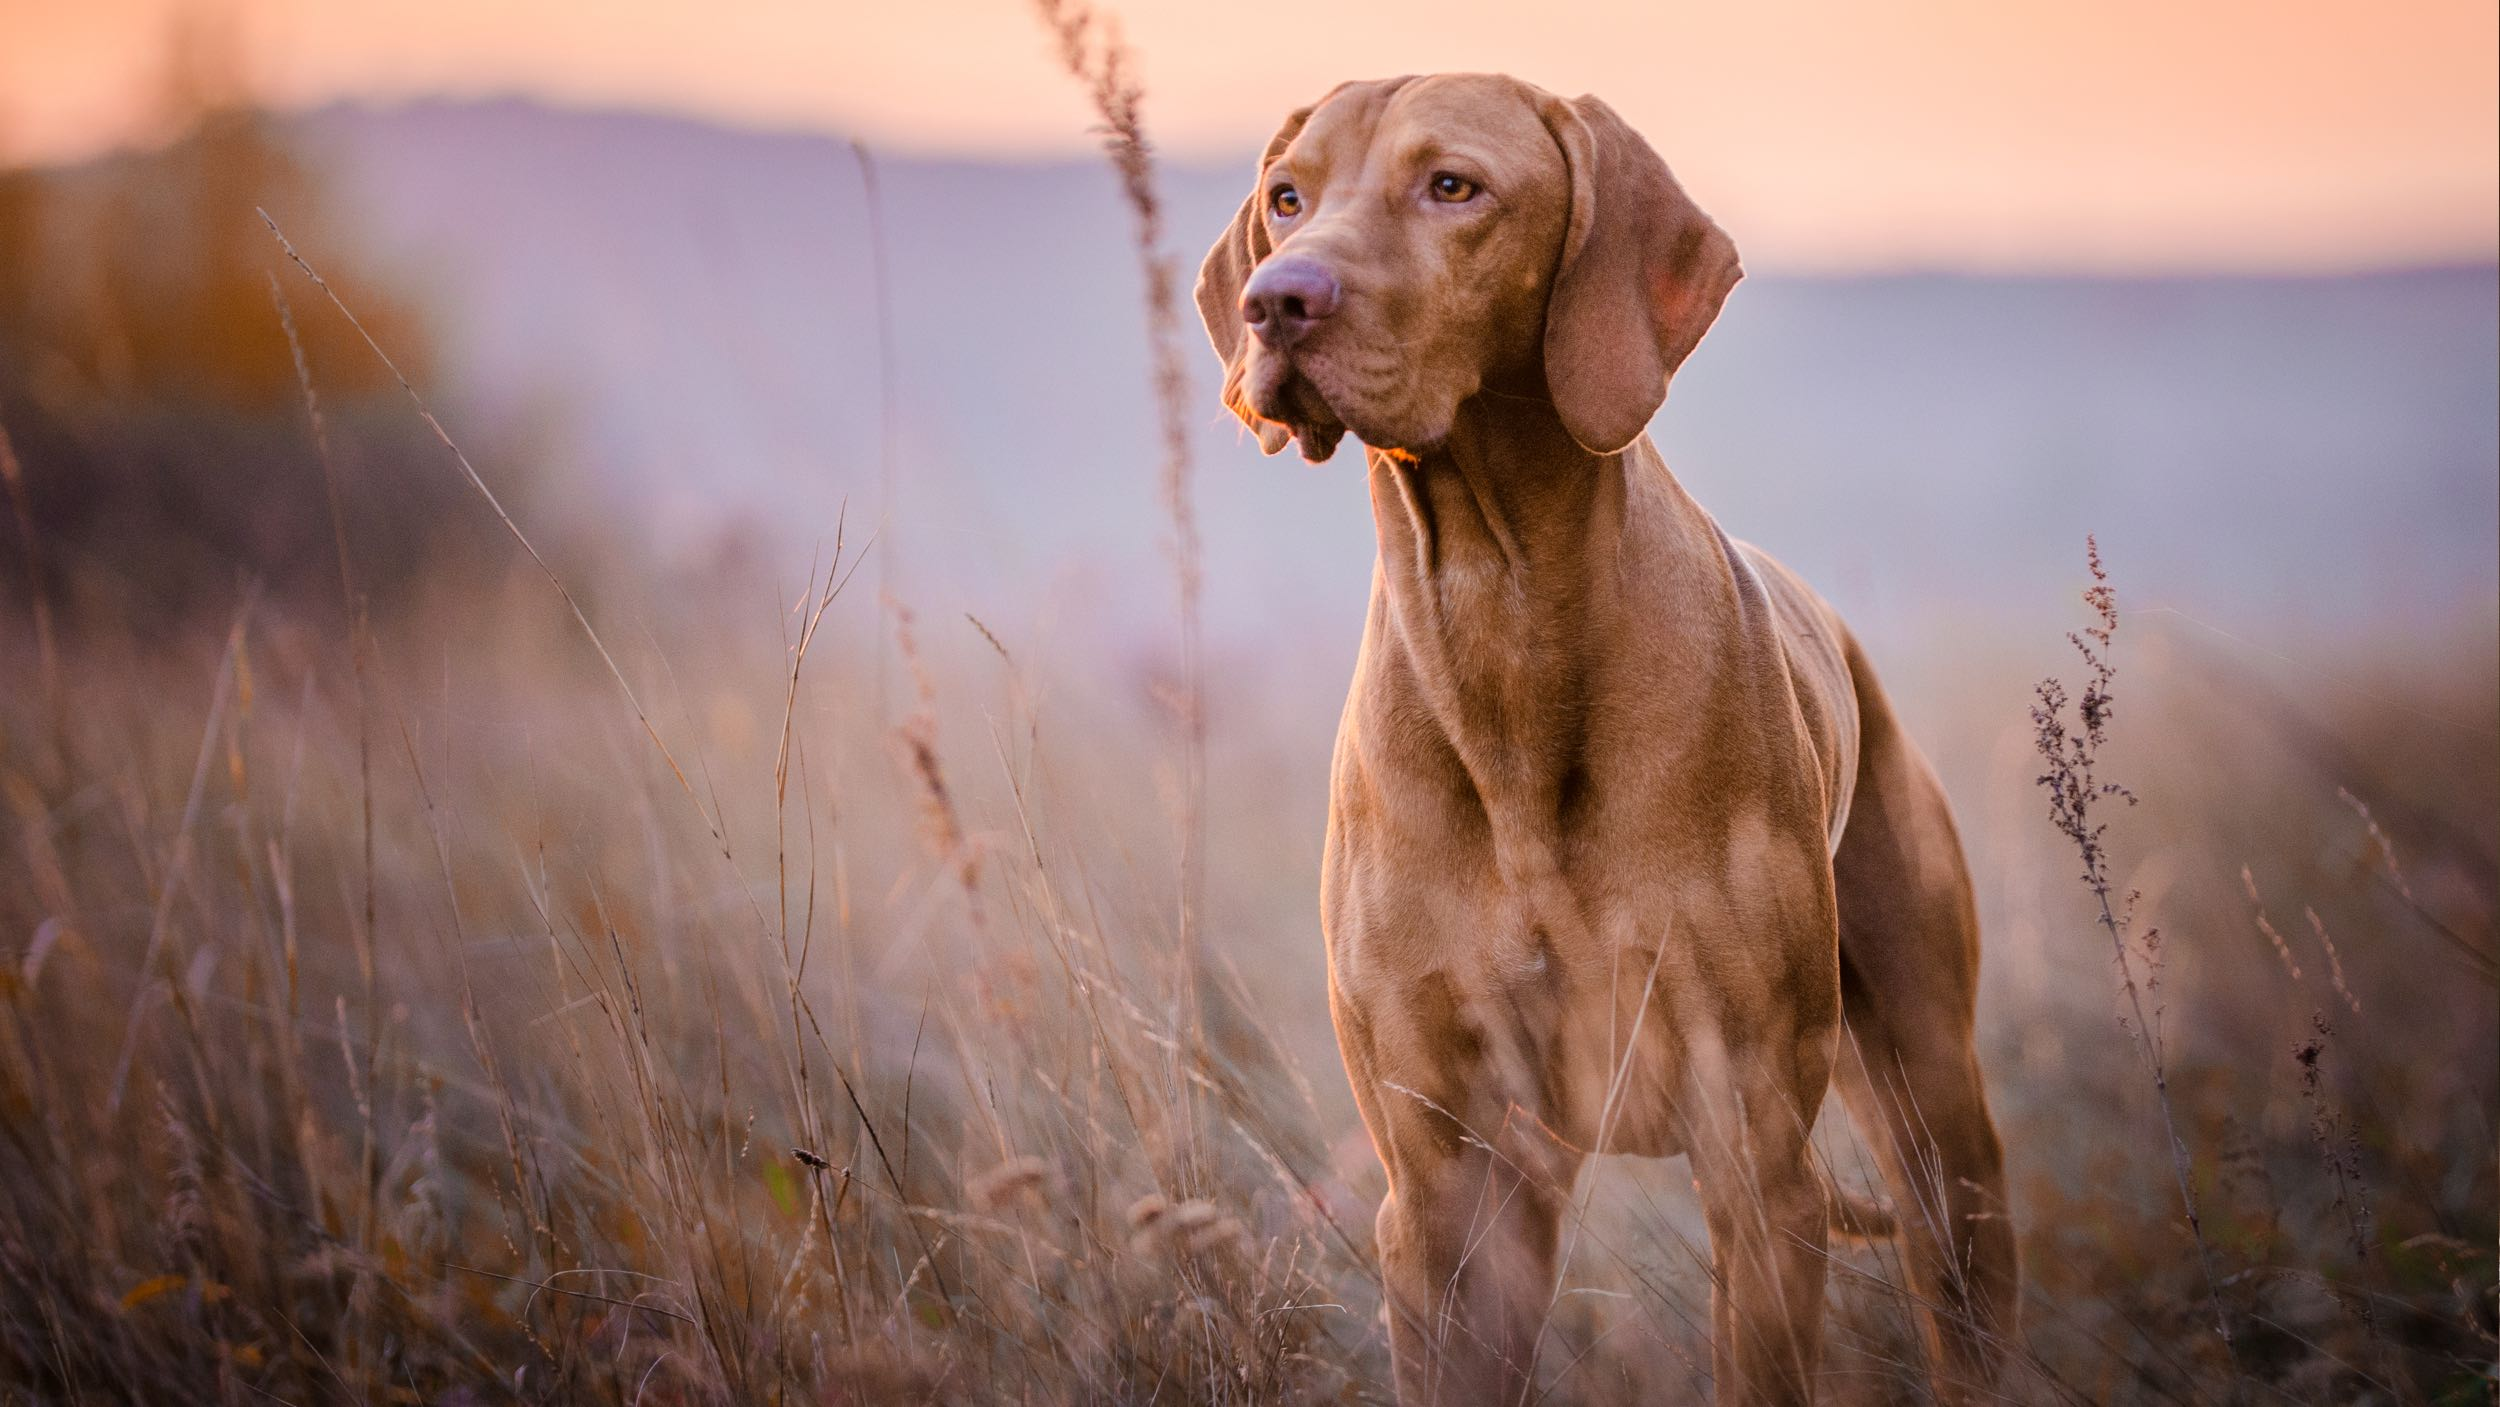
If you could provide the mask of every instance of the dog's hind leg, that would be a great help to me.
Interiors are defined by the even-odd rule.
[[[1904,732],[1853,644],[1862,731],[1860,770],[1850,817],[1834,861],[1840,922],[1844,1039],[1834,1074],[1853,1120],[1885,1171],[1915,1291],[1931,1308],[1925,1317],[1943,1401],[1986,1396],[2018,1334],[2019,1274],[2000,1143],[1991,1117],[1973,1041],[1980,939],[1965,861],[1941,785]]]

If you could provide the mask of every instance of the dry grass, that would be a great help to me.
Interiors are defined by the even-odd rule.
[[[775,639],[720,629],[716,601],[654,631],[666,652],[621,657],[687,768],[683,787],[543,579],[461,590],[376,632],[367,783],[354,644],[330,617],[243,597],[226,631],[144,645],[94,620],[61,632],[62,734],[36,688],[10,690],[0,720],[11,849],[0,879],[0,1377],[22,1401],[1378,1401],[1386,1390],[1366,1201],[1378,1191],[1329,1050],[1309,923],[1214,922],[1207,1042],[1188,1041],[1165,885],[1175,848],[1123,708],[1009,658],[968,627],[910,652],[929,689],[894,746],[877,738],[872,607],[843,591],[854,549],[816,571]],[[2146,1083],[2132,1075],[2090,897],[2025,802],[2020,746],[2000,747],[1995,783],[1961,780],[1990,912],[1989,1054],[2016,1168],[2030,1284],[2026,1400],[2483,1400],[2491,1345],[2491,1045],[2489,817],[2471,809],[2488,762],[2442,776],[2356,741],[2371,777],[2283,757],[2294,723],[2228,733],[2213,690],[2156,654],[2114,750],[2145,798],[2105,846],[2114,888],[2164,916],[2168,1077],[2234,1343],[2221,1345]],[[1622,1164],[1597,1173],[1545,1370],[1563,1402],[1702,1394],[1707,1286],[1691,1202],[1674,1165]],[[1844,1257],[1825,1372],[1838,1401],[1918,1401],[1918,1351],[1888,1248]],[[1308,889],[1276,808],[1251,808],[1218,841],[1220,891]],[[2010,688],[1945,736],[2021,738]],[[18,618],[9,657],[35,659],[30,617]]]
[[[913,786],[949,809],[933,712],[914,725],[908,777],[806,719],[873,708],[851,681],[820,687],[807,654],[851,564],[838,555],[798,604],[784,678],[758,670],[747,705],[781,694],[782,734],[702,742],[694,789],[681,789],[623,704],[605,726],[574,705],[580,679],[525,658],[570,648],[559,620],[522,609],[462,667],[538,674],[535,699],[501,698],[488,717],[380,668],[374,933],[362,933],[356,709],[347,645],[252,608],[214,648],[126,654],[79,640],[68,671],[80,721],[57,753],[12,709],[6,754],[15,846],[0,897],[12,937],[0,1034],[9,1139],[0,1159],[0,1256],[8,1289],[0,1379],[50,1398],[89,1400],[358,1399],[886,1400],[911,1390],[948,1398],[1271,1400],[1339,1382],[1360,1352],[1327,1341],[1354,1260],[1292,1170],[1312,1158],[1306,1128],[1278,1127],[1239,1088],[1276,1075],[1256,1040],[1176,1081],[1162,924],[1136,932],[1105,917],[1124,904],[1037,830],[946,826],[932,848],[909,843]],[[1176,1181],[1174,1152],[1189,1127],[1208,1129],[1201,1181]]]

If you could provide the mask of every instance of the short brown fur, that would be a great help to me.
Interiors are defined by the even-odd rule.
[[[1806,1142],[1826,1090],[1835,1083],[1890,1178],[1943,1397],[1985,1391],[2015,1330],[2017,1272],[1999,1150],[1972,1042],[1979,939],[1961,850],[1942,792],[1838,616],[1782,566],[1727,536],[1667,471],[1643,428],[1739,276],[1734,246],[1612,110],[1495,75],[1446,75],[1346,85],[1288,120],[1268,147],[1253,194],[1205,261],[1197,298],[1226,369],[1224,397],[1273,454],[1290,438],[1322,460],[1349,429],[1364,441],[1379,548],[1368,622],[1336,749],[1323,884],[1332,1012],[1358,1104],[1389,1176],[1378,1224],[1400,1398],[1407,1403],[1528,1401],[1582,1162],[1594,1152],[1690,1156],[1711,1230],[1715,1392],[1725,1402],[1802,1401],[1813,1396],[1829,1228],[1873,1226],[1875,1213],[1836,1205]],[[1326,268],[1343,297],[1292,340],[1244,326],[1244,286],[1281,252]]]

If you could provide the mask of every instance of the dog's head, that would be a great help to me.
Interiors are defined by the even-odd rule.
[[[1588,450],[1612,454],[1636,439],[1663,399],[1668,379],[1705,332],[1741,273],[1733,243],[1684,193],[1652,148],[1598,99],[1565,100],[1518,80],[1494,75],[1445,75],[1349,83],[1289,118],[1269,142],[1253,190],[1202,265],[1195,297],[1225,369],[1223,399],[1273,454],[1293,437],[1311,461],[1325,460],[1348,429],[1374,448],[1421,452],[1444,440],[1467,399],[1486,390],[1552,401],[1567,431]]]

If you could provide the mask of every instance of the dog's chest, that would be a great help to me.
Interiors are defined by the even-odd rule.
[[[1745,1033],[1723,1031],[1722,1012],[1764,1009],[1812,956],[1805,928],[1783,919],[1777,889],[1806,880],[1801,856],[1782,866],[1771,839],[1761,835],[1637,871],[1555,860],[1556,851],[1491,857],[1488,845],[1433,849],[1357,832],[1343,836],[1328,911],[1330,962],[1340,1013],[1363,1032],[1366,1078],[1409,1089],[1491,1128],[1516,1108],[1564,1143],[1582,1149],[1660,1155],[1676,1151],[1672,1094],[1684,1075],[1687,1047],[1699,1031],[1739,1044]]]
[[[1788,946],[1784,933],[1817,931],[1828,945],[1830,876],[1823,824],[1811,786],[1793,767],[1701,767],[1701,761],[1733,749],[1717,738],[1637,750],[1615,741],[1638,724],[1602,707],[1591,710],[1582,745],[1493,767],[1465,766],[1416,700],[1353,723],[1389,737],[1340,769],[1330,840],[1329,923],[1342,965],[1397,974],[1455,965],[1483,974],[1490,985],[1551,985],[1609,967],[1625,952],[1656,952],[1661,946],[1734,952],[1737,966],[1777,966]]]
[[[1606,1070],[1637,1068],[1640,1085],[1617,1112],[1660,1109],[1694,1025],[1720,1011],[1766,1009],[1805,972],[1831,962],[1834,936],[1824,813],[1794,715],[1766,704],[1765,690],[1786,691],[1777,669],[1730,672],[1728,689],[1691,689],[1675,711],[1598,667],[1565,693],[1539,684],[1516,713],[1495,702],[1487,723],[1464,698],[1436,697],[1412,658],[1368,647],[1340,758],[1329,850],[1326,913],[1332,970],[1341,1000],[1379,1034],[1380,1059],[1416,1080],[1439,1078],[1450,1050],[1477,1051],[1493,1081],[1567,1139],[1595,1138],[1592,1099],[1603,1099]],[[1645,1114],[1606,1136],[1621,1151],[1663,1151],[1666,1125]],[[1627,1068],[1622,1060],[1635,1040],[1643,1053]]]

